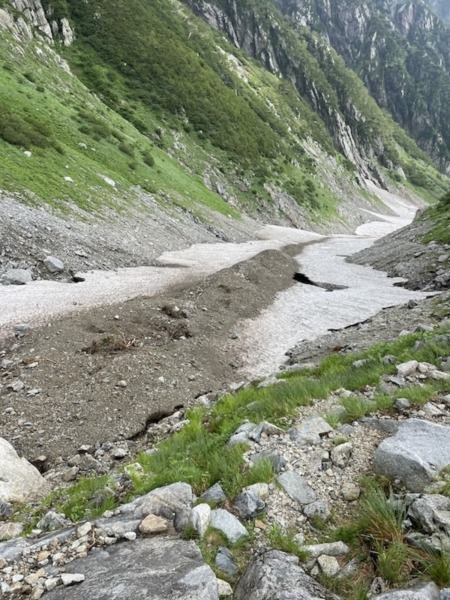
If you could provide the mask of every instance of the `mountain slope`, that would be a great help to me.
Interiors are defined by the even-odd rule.
[[[395,178],[433,197],[441,195],[446,182],[430,165],[427,157],[388,116],[379,109],[359,79],[319,37],[307,31],[301,37],[267,2],[241,4],[234,14],[225,0],[222,8],[199,2],[188,3],[199,16],[179,2],[132,0],[112,4],[104,0],[45,0],[42,7],[39,0],[3,0],[0,18],[2,27],[0,108],[3,117],[0,132],[0,158],[6,167],[0,178],[0,188],[23,192],[33,203],[44,201],[67,211],[73,204],[89,212],[108,205],[118,211],[154,201],[169,210],[173,205],[201,219],[211,220],[210,210],[236,217],[241,211],[265,220],[321,229],[323,220],[335,220],[334,230],[348,230],[369,218],[363,209],[372,207],[362,180],[367,177],[383,185]],[[205,22],[212,10],[226,22],[236,19],[236,39],[226,31],[234,46]]]
[[[358,2],[354,0],[345,0],[338,4],[320,0],[275,0],[276,6],[296,24],[301,34],[305,25],[320,34],[343,57],[345,61],[362,79],[379,106],[389,111],[394,118],[416,141],[421,148],[430,155],[442,171],[448,171],[450,167],[450,106],[447,99],[450,95],[450,29],[419,0],[400,3],[395,0],[375,0],[371,2]]]

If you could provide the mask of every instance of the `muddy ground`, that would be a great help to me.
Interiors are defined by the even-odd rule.
[[[228,388],[231,382],[239,382],[240,356],[233,348],[237,339],[233,327],[240,319],[251,318],[272,302],[277,292],[297,284],[293,279],[299,265],[293,257],[301,248],[294,246],[283,251],[267,250],[251,259],[219,272],[192,285],[155,297],[142,297],[120,304],[91,310],[55,321],[43,328],[33,330],[0,346],[0,437],[6,438],[19,452],[32,461],[43,454],[47,457],[46,468],[51,467],[59,457],[68,458],[83,444],[95,446],[104,442],[139,438],[149,423],[171,413],[179,407],[189,406],[200,396]]]

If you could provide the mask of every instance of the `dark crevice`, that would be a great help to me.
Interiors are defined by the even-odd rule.
[[[297,282],[307,285],[316,286],[314,287],[319,287],[328,291],[340,290],[344,289],[348,289],[348,286],[321,282],[316,282],[312,281],[309,277],[302,273],[298,272],[294,274],[293,279]]]
[[[153,413],[147,418],[145,423],[142,428],[127,438],[127,439],[131,441],[135,441],[141,438],[146,434],[148,429],[152,425],[158,424],[162,420],[170,416],[176,412],[177,408],[176,406],[173,410],[165,410],[157,411]],[[179,405],[178,409],[181,407]]]

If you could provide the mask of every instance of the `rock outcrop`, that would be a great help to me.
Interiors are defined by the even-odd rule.
[[[308,575],[299,565],[299,561],[295,556],[278,551],[268,551],[253,558],[235,589],[234,600],[293,600],[297,598],[304,600],[339,600],[338,596],[327,590]]]
[[[74,41],[74,34],[67,16],[58,15],[50,8],[45,11],[41,0],[10,0],[10,7],[7,3],[3,8],[0,8],[0,27],[6,27],[23,39],[31,39],[37,35],[43,37],[46,41],[51,43],[57,39],[62,41],[67,47]]]
[[[178,600],[219,600],[217,578],[210,567],[205,564],[196,543],[167,538],[155,538],[136,541],[94,551],[88,557],[72,562],[67,568],[67,573],[84,576],[80,585],[72,587],[65,585],[57,588],[46,597],[50,600],[120,600],[128,598],[135,600],[168,600],[174,598]]]

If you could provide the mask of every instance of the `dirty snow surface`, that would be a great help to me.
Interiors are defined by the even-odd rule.
[[[391,214],[387,216],[374,213],[374,223],[361,226],[354,236],[337,236],[325,237],[306,231],[267,225],[257,234],[258,240],[244,243],[197,244],[185,250],[167,252],[160,256],[157,267],[122,268],[115,271],[93,271],[82,274],[86,281],[78,284],[39,280],[25,286],[0,286],[0,337],[11,334],[18,323],[44,324],[58,317],[81,310],[120,302],[139,296],[155,296],[173,287],[189,283],[250,258],[266,249],[279,249],[290,244],[306,244],[298,257],[299,271],[316,283],[338,285],[346,288],[329,291],[322,287],[300,283],[279,294],[274,303],[256,319],[241,323],[240,344],[244,362],[243,373],[247,376],[257,376],[273,371],[283,359],[284,353],[302,339],[310,339],[331,329],[338,329],[369,318],[385,307],[404,303],[413,298],[422,298],[426,295],[393,286],[397,281],[374,269],[344,262],[346,257],[371,245],[380,236],[403,226],[412,220],[417,207],[407,201],[380,190],[379,197]]]

